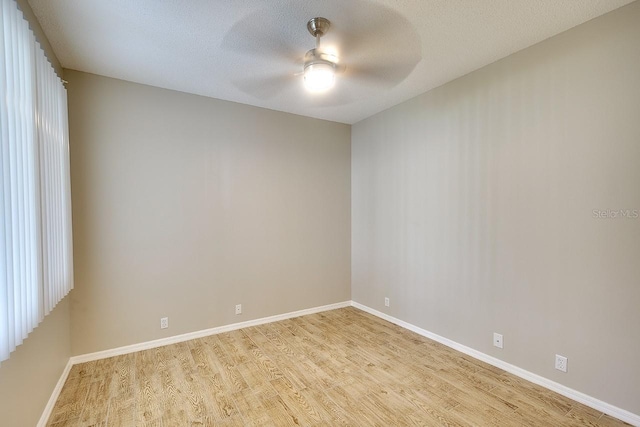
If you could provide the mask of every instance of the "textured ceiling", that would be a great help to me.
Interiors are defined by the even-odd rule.
[[[628,3],[633,0],[232,0],[161,1],[157,0],[28,0],[63,67],[160,87],[329,120],[351,124],[529,46]],[[307,19],[322,15],[333,23],[322,45],[338,54],[346,69],[330,92],[320,95],[308,94],[302,85],[301,60],[306,51],[314,46],[314,40],[306,30]]]

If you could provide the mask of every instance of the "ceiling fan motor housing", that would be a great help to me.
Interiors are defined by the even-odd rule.
[[[325,64],[329,65],[335,69],[336,65],[337,58],[333,55],[322,52],[319,49],[315,48],[306,52],[304,59],[304,70],[309,66],[316,64]]]

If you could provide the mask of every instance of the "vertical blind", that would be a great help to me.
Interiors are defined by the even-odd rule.
[[[67,107],[66,90],[37,42],[15,0],[0,0],[0,282],[0,362],[7,359],[11,353],[73,287],[71,216]]]

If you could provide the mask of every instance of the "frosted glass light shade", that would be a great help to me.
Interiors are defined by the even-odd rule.
[[[327,90],[332,87],[335,81],[335,73],[334,68],[331,64],[319,62],[321,63],[312,63],[305,67],[304,72],[304,84],[307,89],[312,92],[322,92]]]

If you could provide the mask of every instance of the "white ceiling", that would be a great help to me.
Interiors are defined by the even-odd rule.
[[[351,124],[575,26],[633,1],[628,0],[190,0],[28,0],[63,67],[140,83],[313,117]],[[321,95],[312,95],[303,90],[300,61],[306,51],[314,46],[314,40],[306,30],[306,21],[315,16],[327,17],[333,25],[322,45],[336,50],[346,67],[331,92]]]

